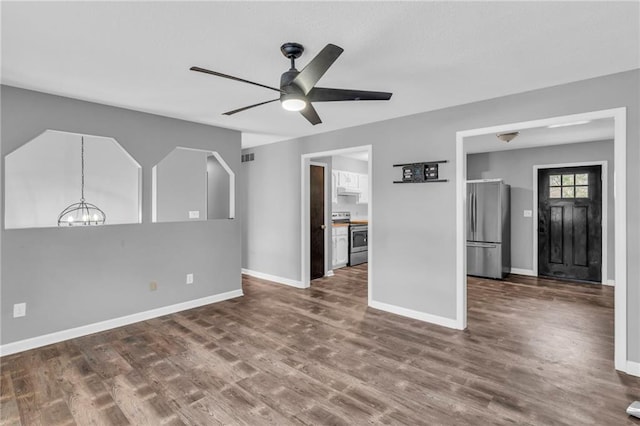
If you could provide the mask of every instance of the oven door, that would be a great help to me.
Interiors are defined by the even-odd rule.
[[[368,230],[366,226],[360,226],[358,227],[352,227],[350,237],[350,253],[356,253],[366,251],[368,250]]]

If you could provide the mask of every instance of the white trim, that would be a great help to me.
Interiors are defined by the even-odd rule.
[[[301,282],[296,280],[291,279],[277,276],[255,271],[242,268],[241,272],[246,275],[265,280],[298,288],[305,288]]]
[[[533,270],[527,269],[514,268],[512,267],[510,271],[511,274],[514,274],[528,276],[532,276],[536,277],[537,275]]]
[[[467,156],[464,150],[464,135],[460,132],[456,132],[456,166],[455,170],[456,180],[456,219],[456,324],[456,328],[464,330],[467,326],[467,291],[466,264],[467,266],[466,252],[465,211],[467,203],[466,199],[467,195],[466,186]]]
[[[174,313],[222,301],[242,296],[244,292],[240,289],[227,292],[179,303],[150,310],[82,326],[56,332],[10,343],[0,346],[0,356],[4,356],[40,347],[52,344],[127,325]]]
[[[532,215],[533,237],[532,262],[534,275],[538,276],[538,220],[539,216],[538,205],[538,174],[541,169],[567,168],[572,167],[595,166],[601,166],[602,195],[601,200],[601,251],[602,255],[601,264],[601,284],[606,285],[608,277],[608,175],[608,161],[588,161],[584,162],[580,162],[533,165],[533,181],[532,190],[533,202],[532,206],[533,216]]]
[[[482,179],[466,180],[466,183],[477,183],[496,182],[503,182],[503,179],[501,178],[493,178],[491,179]]]
[[[331,216],[331,202],[327,203],[327,194],[331,200],[330,194],[331,188],[330,174],[327,173],[328,169],[328,164],[322,162],[310,161],[308,166],[316,166],[324,168],[323,177],[324,190],[323,211],[323,216],[325,223]],[[331,233],[332,229],[330,224],[325,224],[325,228],[323,233],[324,241],[324,268],[324,276],[327,276],[331,263],[332,263],[328,252],[331,241]]]
[[[328,270],[326,274],[326,277],[331,277],[335,275],[334,271],[331,269],[332,270]]]
[[[640,377],[640,363],[631,361],[627,361],[626,366],[626,371],[628,374]]]
[[[309,185],[309,165],[311,158],[324,157],[364,151],[368,151],[368,169],[369,181],[368,192],[369,196],[368,211],[368,237],[369,241],[368,252],[368,302],[371,306],[373,295],[373,243],[374,239],[373,200],[373,152],[372,145],[364,145],[362,146],[352,147],[319,152],[309,153],[301,155],[301,207],[300,211],[301,237],[300,247],[301,257],[301,280],[302,288],[306,288],[310,287],[309,273],[309,247],[308,243],[309,205],[309,194],[307,189]]]
[[[456,132],[456,267],[456,322],[460,328],[466,328],[466,319],[467,313],[465,227],[464,213],[466,204],[466,193],[465,186],[467,166],[467,156],[464,149],[464,139],[467,137],[528,129],[573,121],[594,120],[605,118],[613,118],[615,127],[614,142],[614,161],[615,237],[615,273],[616,289],[614,298],[615,314],[614,363],[616,370],[627,371],[629,363],[627,359],[628,336],[627,331],[627,235],[626,188],[627,184],[626,165],[626,119],[627,111],[626,107],[616,108],[529,121],[461,131]]]
[[[369,307],[387,312],[406,317],[450,328],[457,328],[457,320],[443,317],[409,309],[377,301],[370,301]]]
[[[615,281],[610,279],[606,280],[606,282],[603,282],[602,285],[615,287]]]
[[[152,217],[152,221],[153,223],[157,222],[157,165],[152,166],[152,183],[151,181],[152,189],[152,207],[151,211]]]
[[[614,321],[615,325],[614,350],[614,358],[615,368],[620,370],[626,366],[628,358],[627,349],[628,345],[627,290],[627,191],[626,152],[627,140],[626,133],[627,127],[626,120],[627,108],[617,108],[613,113],[615,130],[614,137],[614,196],[615,202],[614,207],[615,235],[614,239],[615,261],[614,273],[616,284],[616,290],[614,296]]]

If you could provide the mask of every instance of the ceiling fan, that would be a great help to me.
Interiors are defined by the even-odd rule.
[[[240,78],[195,66],[191,67],[190,70],[238,81],[273,90],[280,93],[280,97],[223,113],[225,115],[230,115],[279,100],[283,108],[290,111],[299,111],[311,124],[315,125],[322,122],[312,104],[314,102],[353,101],[376,100],[389,100],[393,93],[344,89],[315,87],[316,82],[322,77],[344,50],[340,47],[329,43],[299,72],[295,66],[295,60],[302,55],[304,48],[301,44],[291,42],[281,45],[281,53],[291,61],[291,68],[280,76],[280,89]]]

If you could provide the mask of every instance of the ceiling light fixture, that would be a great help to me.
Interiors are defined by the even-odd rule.
[[[106,217],[105,213],[99,208],[93,204],[85,202],[84,193],[84,137],[81,137],[81,198],[79,203],[76,203],[66,207],[58,217],[58,226],[80,226],[101,225],[105,223]]]
[[[303,95],[292,93],[287,94],[281,94],[281,104],[284,109],[288,111],[301,111],[306,107],[307,103]]]
[[[581,121],[577,121],[573,122],[556,124],[547,126],[547,128],[557,128],[570,126],[586,124],[592,122],[589,120],[583,120]]]
[[[503,133],[495,134],[497,138],[502,141],[507,143],[509,142],[519,135],[519,132],[514,132]]]

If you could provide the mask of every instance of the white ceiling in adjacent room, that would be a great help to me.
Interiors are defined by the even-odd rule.
[[[519,130],[519,134],[508,143],[498,139],[496,134],[488,134],[464,138],[465,153],[476,153],[498,151],[576,143],[613,140],[615,132],[613,119],[608,118],[591,121],[584,123],[559,127],[541,127]]]
[[[2,83],[9,85],[235,129],[242,131],[244,147],[313,134],[639,68],[638,2],[310,2],[2,2]],[[297,63],[299,70],[329,42],[343,47],[344,52],[319,82],[320,86],[394,92],[391,101],[322,103],[315,105],[323,123],[313,127],[297,113],[283,111],[278,101],[227,117],[223,112],[274,98],[273,91],[188,70],[194,65],[277,87],[280,76],[290,65],[279,49],[282,43],[292,41],[303,44],[306,50]]]

